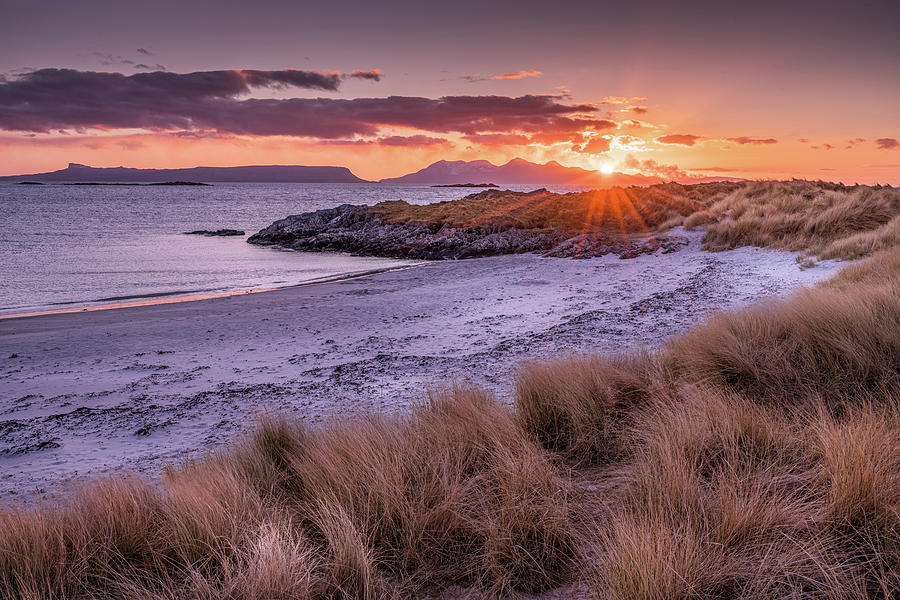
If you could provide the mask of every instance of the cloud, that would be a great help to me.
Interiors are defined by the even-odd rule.
[[[168,69],[163,65],[158,63],[152,66],[148,65],[144,63],[135,64],[133,68],[136,70],[150,70],[165,71]]]
[[[610,150],[610,140],[608,137],[600,136],[594,136],[584,143],[580,145],[573,145],[571,149],[576,152],[582,153],[599,154],[607,152]]]
[[[879,138],[875,140],[875,144],[878,149],[893,149],[900,148],[900,143],[897,139],[893,138]]]
[[[639,104],[647,101],[648,98],[644,97],[636,97],[614,96],[607,96],[602,99],[601,104],[610,105],[633,104]]]
[[[645,114],[649,111],[648,107],[644,106],[631,106],[630,109],[631,112],[637,114],[641,115]]]
[[[343,76],[346,77],[376,81],[381,81],[383,76],[379,69],[374,69],[369,71],[357,70]]]
[[[742,136],[740,137],[726,138],[726,140],[737,144],[744,145],[750,144],[751,145],[766,145],[778,143],[778,140],[773,138],[753,138],[746,136]]]
[[[464,135],[462,139],[475,143],[487,146],[522,145],[527,145],[532,141],[530,137],[526,135],[509,133],[492,133],[488,134],[474,134]]]
[[[188,73],[154,72],[132,74],[85,72],[66,69],[41,69],[0,85],[0,129],[32,132],[137,129],[159,132],[200,130],[239,135],[282,135],[336,139],[377,136],[381,128],[410,128],[425,132],[469,135],[498,133],[528,135],[535,142],[548,144],[579,140],[584,131],[601,131],[617,127],[615,121],[595,118],[596,105],[566,102],[560,95],[490,96],[448,96],[436,99],[404,96],[346,99],[318,98],[246,98],[254,89],[291,87],[335,91],[345,75],[336,72],[235,70]]]
[[[864,138],[855,138],[846,140],[845,144],[845,149],[851,149],[857,145],[862,143],[867,140]]]
[[[707,167],[693,168],[692,171],[697,172],[715,172],[728,173],[740,171],[743,169],[732,167],[728,167],[713,166]]]
[[[132,65],[136,62],[120,55],[115,55],[108,53],[94,52],[93,55],[99,58],[100,64],[105,66],[118,65]]]
[[[141,47],[136,49],[136,52],[147,56],[155,56],[155,54],[146,49]]]
[[[626,168],[640,171],[643,175],[656,176],[666,180],[674,181],[688,177],[687,173],[676,165],[669,165],[658,163],[657,161],[649,159],[641,161],[630,154],[626,156],[624,164]]]
[[[447,139],[422,135],[415,135],[411,136],[390,136],[379,138],[375,143],[386,146],[421,146],[444,145],[451,143]]]
[[[537,70],[520,70],[522,71],[512,72],[494,75],[468,74],[462,74],[458,78],[471,82],[476,82],[498,80],[514,80],[533,77],[538,77],[542,75],[542,72]]]
[[[697,141],[701,139],[699,136],[688,134],[671,134],[656,138],[655,142],[672,145],[694,146]]]
[[[543,72],[536,70],[523,70],[521,71],[501,74],[492,76],[490,79],[495,80],[503,80],[520,79],[540,76]]]
[[[450,144],[450,141],[444,138],[433,137],[422,135],[414,135],[412,136],[389,136],[371,139],[366,139],[346,140],[342,139],[332,140],[321,140],[317,143],[321,145],[340,146],[363,146],[374,145],[389,146],[412,147],[420,147]]]

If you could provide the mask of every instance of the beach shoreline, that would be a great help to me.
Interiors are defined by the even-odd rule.
[[[750,248],[710,254],[700,249],[701,232],[685,232],[692,242],[681,251],[622,259],[611,256],[584,260],[515,255],[459,261],[439,261],[312,285],[291,286],[260,293],[230,295],[189,302],[150,303],[116,310],[81,311],[0,320],[0,500],[19,503],[63,493],[85,477],[133,471],[157,478],[163,465],[220,447],[248,428],[259,414],[272,410],[294,415],[310,424],[368,412],[402,411],[426,399],[427,388],[469,383],[485,387],[506,403],[512,399],[515,371],[525,361],[582,353],[607,353],[655,347],[716,311],[736,309],[764,298],[779,296],[834,275],[841,264],[828,261],[801,271],[792,253]]]
[[[38,310],[19,313],[0,313],[0,320],[4,320],[37,317],[50,315],[79,313],[106,310],[110,310],[186,302],[190,302],[275,291],[281,289],[323,284],[375,275],[386,272],[411,268],[418,266],[423,263],[417,263],[390,267],[380,268],[328,276],[295,283],[259,288],[229,290],[201,293],[187,292],[165,292],[149,294],[133,300],[111,301],[97,300],[102,304],[94,304],[87,302],[73,302],[74,306],[67,308]]]

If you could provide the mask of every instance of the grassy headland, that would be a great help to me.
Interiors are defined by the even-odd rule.
[[[422,596],[462,585],[492,595],[537,592],[575,583],[599,598],[889,598],[900,585],[900,249],[883,229],[898,218],[897,190],[789,182],[687,186],[705,213],[710,248],[752,244],[801,249],[824,256],[828,247],[844,248],[836,256],[876,253],[822,285],[737,312],[717,316],[652,353],[564,358],[522,367],[513,406],[471,387],[450,390],[403,417],[373,416],[312,428],[280,418],[269,419],[231,448],[167,472],[160,487],[135,478],[97,480],[68,501],[32,509],[8,508],[0,510],[0,596],[14,598],[369,598]],[[790,190],[810,190],[821,209],[808,209]],[[442,215],[442,208],[412,207],[464,222],[478,214]],[[655,220],[660,227],[674,216],[660,212]],[[680,219],[700,212],[676,211]]]

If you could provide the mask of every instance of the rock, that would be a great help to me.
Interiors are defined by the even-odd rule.
[[[670,252],[688,243],[686,238],[664,235],[657,237],[645,233],[625,236],[612,232],[580,234],[549,229],[500,228],[493,226],[453,227],[447,224],[429,225],[412,221],[389,223],[367,206],[345,204],[338,207],[290,216],[280,220],[251,236],[247,241],[252,244],[283,247],[303,251],[335,251],[367,256],[433,260],[461,259],[509,254],[538,253],[546,256],[586,258],[612,253],[627,258],[658,251]]]
[[[194,235],[215,236],[219,237],[232,236],[244,236],[246,231],[234,229],[219,229],[217,230],[196,230],[183,233],[187,235]]]

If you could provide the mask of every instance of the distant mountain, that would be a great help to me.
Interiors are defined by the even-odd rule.
[[[70,162],[66,169],[45,173],[0,177],[0,180],[13,181],[56,182],[153,182],[176,181],[215,182],[315,183],[354,183],[367,181],[357,177],[347,167],[323,166],[297,166],[287,165],[220,167],[201,167],[174,169],[140,169],[119,167],[111,168],[97,168]]]
[[[382,179],[381,183],[410,183],[449,184],[473,181],[489,181],[502,185],[534,184],[545,185],[587,185],[600,187],[637,185],[642,186],[662,182],[660,178],[619,173],[606,174],[576,167],[566,167],[554,161],[543,164],[533,163],[520,158],[516,158],[503,165],[495,165],[486,160],[466,161],[438,161],[419,171],[395,178]]]

